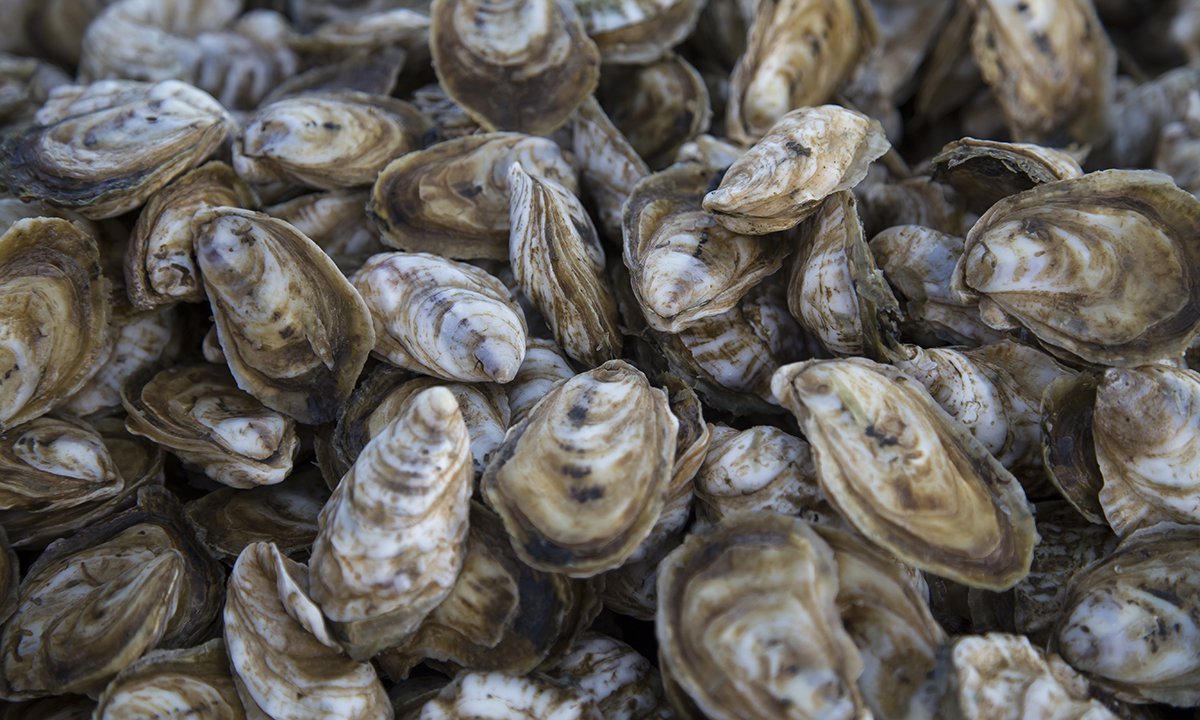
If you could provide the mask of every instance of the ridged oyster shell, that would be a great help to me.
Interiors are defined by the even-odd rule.
[[[171,718],[184,716],[198,720],[244,720],[246,716],[232,678],[223,640],[217,638],[190,649],[153,651],[123,670],[101,693],[94,717],[98,720],[119,720],[132,717],[152,717]]]

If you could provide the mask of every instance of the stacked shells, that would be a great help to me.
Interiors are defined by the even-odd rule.
[[[1200,704],[1200,187],[1200,3],[1121,0],[352,0],[0,0],[0,489],[0,718],[215,719],[817,719],[1179,718]]]

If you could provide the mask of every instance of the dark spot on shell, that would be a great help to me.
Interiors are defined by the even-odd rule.
[[[812,150],[793,140],[790,140],[785,143],[785,146],[789,152],[796,156],[810,157],[812,154]]]
[[[878,431],[873,423],[866,427],[864,431],[868,437],[876,440],[878,445],[882,447],[887,447],[899,444],[899,440],[895,437]]]
[[[337,123],[331,121],[327,121],[323,123],[323,128],[330,131],[337,131],[341,129],[341,125]]]
[[[561,473],[575,479],[580,479],[588,476],[592,472],[590,468],[576,465],[566,464],[561,467]],[[575,495],[576,490],[572,489],[572,495]]]
[[[603,498],[605,493],[604,488],[599,486],[594,485],[584,488],[572,487],[570,493],[573,499],[579,503],[585,503]]]
[[[1045,55],[1053,57],[1053,53],[1048,36],[1044,33],[1034,33],[1033,37],[1034,43],[1038,50]]]
[[[578,405],[574,406],[568,411],[567,416],[573,425],[577,427],[582,425],[586,421],[587,415],[587,408],[583,406]]]

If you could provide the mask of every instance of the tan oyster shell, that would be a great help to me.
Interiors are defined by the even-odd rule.
[[[1178,189],[1168,177],[1151,171],[1109,170],[1042,185],[998,202],[972,227],[952,280],[952,289],[964,298],[979,297],[982,320],[994,327],[1024,326],[1047,346],[1096,364],[1129,366],[1180,356],[1200,330],[1198,258],[1200,246],[1191,230],[1200,222],[1200,200]]]
[[[150,84],[127,81],[100,81],[87,86],[63,86],[56,89],[36,117],[36,125],[20,134],[9,136],[0,146],[0,183],[19,196],[73,209],[92,219],[112,217],[134,209],[167,183],[207,159],[224,141],[233,123],[223,107],[206,93],[176,80]]]
[[[500,280],[474,266],[430,254],[392,252],[373,256],[351,279],[370,311],[376,332],[375,353],[393,365],[449,380],[509,382],[515,375],[524,356],[527,328],[524,315]]]
[[[704,3],[693,0],[643,0],[631,3],[622,3],[609,0],[573,0],[573,5],[580,16],[586,32],[596,44],[604,63],[622,63],[645,64],[657,60],[672,47],[682,42],[692,33]]]
[[[1002,198],[1021,192],[1037,185],[1080,176],[1083,172],[1075,158],[1065,152],[1048,147],[1024,143],[1012,143],[967,137],[947,144],[931,161],[934,178],[952,186],[966,203],[970,211],[981,214]]]
[[[633,290],[648,324],[659,331],[674,333],[731,310],[759,281],[779,270],[792,247],[778,237],[760,238],[728,230],[716,217],[700,208],[706,192],[720,175],[718,170],[699,164],[679,164],[645,178],[633,188],[623,214],[623,259],[629,270]]]
[[[719,222],[734,232],[759,235],[794,227],[816,211],[827,196],[853,187],[863,180],[870,163],[884,154],[890,146],[879,123],[858,112],[833,105],[798,108],[780,116],[761,140],[731,165],[717,188],[704,196],[703,209],[715,214]]]
[[[700,73],[683,58],[672,53],[648,65],[605,67],[597,93],[614,123],[627,138],[634,149],[653,167],[660,168],[670,164],[681,146],[708,130],[712,116],[710,96]]]
[[[402,47],[392,46],[373,51],[369,49],[362,49],[341,60],[316,66],[292,76],[275,87],[260,102],[261,107],[284,98],[311,92],[348,90],[383,96],[390,95],[406,62],[408,55]]]
[[[609,720],[643,720],[662,719],[673,717],[666,704],[657,671],[646,658],[625,643],[594,631],[588,631],[579,638],[566,656],[546,672],[550,678],[580,689],[591,698],[602,716]]]
[[[918,382],[891,367],[860,358],[816,360],[783,367],[774,375],[773,388],[781,403],[795,414],[814,449],[818,479],[827,498],[853,527],[906,563],[970,586],[1001,590],[1012,586],[1028,573],[1037,536],[1031,512],[1018,481],[973,438],[941,409]]]
[[[344,718],[356,720],[370,718],[391,719],[392,709],[379,679],[370,664],[354,662],[338,651],[324,645],[288,613],[278,591],[278,571],[271,545],[256,542],[242,551],[229,579],[228,597],[224,612],[224,637],[239,695],[250,717],[324,717],[331,713]]]
[[[316,243],[338,266],[347,275],[353,274],[371,255],[387,251],[381,240],[377,229],[364,211],[370,195],[368,190],[341,190],[308,194],[264,208],[265,213],[289,223]]]
[[[509,3],[496,0],[434,0],[430,7],[430,48],[437,77],[446,92],[487,130],[513,130],[537,135],[548,134],[564,124],[578,105],[594,91],[599,79],[600,53],[586,34],[572,3],[565,0],[532,0],[522,3]]]
[[[238,385],[272,409],[279,410],[306,424],[332,420],[338,406],[347,399],[375,341],[368,307],[330,259],[314,243],[289,224],[260,213],[225,207],[204,211],[198,220],[197,255],[217,328],[220,345]]]
[[[658,579],[659,599],[656,627],[663,668],[710,719],[801,717],[863,717],[866,711],[856,684],[864,666],[852,639],[842,627],[837,608],[838,576],[833,551],[804,521],[769,512],[736,514],[704,534],[694,535],[664,560]],[[752,647],[756,649],[753,661],[744,653]]]
[[[612,245],[620,245],[623,207],[635,185],[650,172],[646,164],[594,98],[588,98],[578,107],[570,126],[572,134],[572,148],[581,171],[583,189],[593,202],[599,227]]]
[[[596,708],[589,695],[579,690],[561,688],[544,679],[534,676],[521,677],[493,672],[467,672],[460,675],[442,690],[436,698],[428,702],[415,717],[421,720],[468,720],[474,718],[494,718],[562,720],[599,720],[603,717]]]
[[[66,220],[51,218],[17,220],[0,238],[0,340],[0,416],[0,432],[44,414],[79,390],[96,371],[110,340],[108,332],[109,314],[108,281],[102,276],[97,239]]]
[[[1041,433],[1043,448],[1043,460],[1047,477],[1069,503],[1084,517],[1094,524],[1107,525],[1099,498],[1103,482],[1096,456],[1093,431],[1093,417],[1098,378],[1090,373],[1080,373],[1074,377],[1060,379],[1047,386],[1043,395],[1041,407]]]
[[[663,508],[665,492],[671,479],[678,421],[671,414],[665,393],[650,386],[643,374],[625,361],[614,360],[555,387],[522,422],[512,428],[481,479],[483,497],[501,515],[517,554],[532,567],[586,578],[622,564],[649,533]]]
[[[509,171],[509,186],[511,195],[509,257],[513,272],[522,291],[542,314],[560,346],[571,357],[587,367],[593,367],[620,356],[622,340],[617,321],[617,307],[605,274],[605,254],[591,220],[579,199],[569,190],[551,179],[527,172],[519,162],[513,162]]]
[[[576,187],[575,172],[559,147],[550,140],[525,136],[517,133],[485,133],[446,141],[396,159],[380,173],[373,190],[369,211],[382,233],[385,243],[402,250],[434,253],[454,258],[507,259],[510,228],[508,210],[510,202],[507,177],[511,162],[520,161],[526,170],[554,180],[574,191]]]
[[[527,341],[527,347],[525,357],[513,380],[505,386],[511,413],[510,426],[515,425],[524,419],[537,403],[555,386],[577,374],[559,347],[553,341],[530,337]]]
[[[52,415],[37,418],[12,429],[0,436],[0,508],[7,513],[50,513],[85,504],[97,504],[110,499],[121,491],[123,482],[120,472],[100,434],[87,422],[67,416],[56,417]]]
[[[471,461],[466,427],[453,395],[446,388],[434,387],[417,394],[405,412],[399,415],[368,443],[321,513],[311,561],[311,593],[351,657],[367,659],[380,650],[399,643],[416,630],[422,619],[450,593],[464,559],[471,480]]]
[[[186,716],[200,720],[244,720],[246,716],[231,676],[223,639],[217,638],[195,647],[181,650],[155,650],[120,672],[101,694],[94,716],[96,720],[115,720],[132,717],[154,717],[169,718]]]

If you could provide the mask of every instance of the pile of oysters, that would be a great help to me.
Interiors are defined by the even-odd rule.
[[[1200,68],[1199,0],[0,0],[0,720],[614,719],[1183,720],[1200,708]]]

